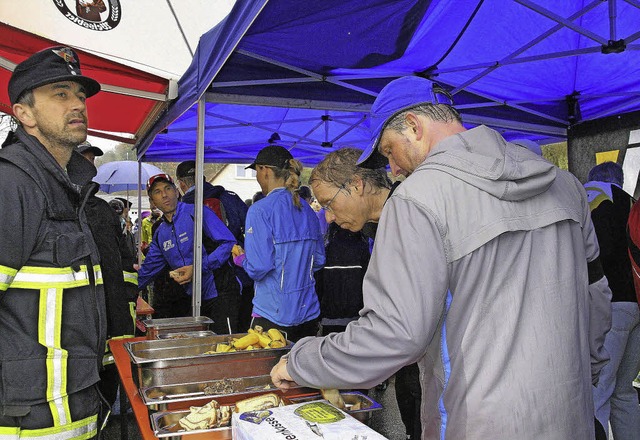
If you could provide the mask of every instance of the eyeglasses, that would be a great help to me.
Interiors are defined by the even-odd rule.
[[[321,205],[321,208],[333,212],[331,208],[330,207],[331,203],[334,201],[337,196],[342,190],[346,188],[345,184],[341,184],[334,196],[324,205]]]

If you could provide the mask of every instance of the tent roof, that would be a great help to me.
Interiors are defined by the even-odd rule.
[[[81,51],[77,51],[79,56],[83,74],[97,80],[101,85],[102,91],[87,101],[89,110],[89,135],[111,138],[125,142],[134,142],[124,137],[120,138],[102,132],[122,133],[136,136],[148,129],[162,107],[168,102],[169,81],[151,74]],[[0,95],[0,111],[11,114],[11,107],[7,89],[7,85],[15,66],[39,50],[61,44],[0,23]]]
[[[168,79],[179,79],[191,62],[200,37],[227,15],[233,6],[235,0],[104,0],[105,11],[100,14],[100,21],[83,20],[78,14],[77,0],[16,0],[10,1],[0,1],[0,21],[14,27],[100,56],[107,59]]]
[[[640,109],[640,43],[640,5],[634,1],[535,0],[465,0],[455,1],[384,0],[300,2],[296,0],[237,2],[228,17],[202,37],[193,62],[179,83],[179,97],[138,145],[139,155],[145,160],[181,160],[195,155],[194,103],[203,95],[207,102],[207,125],[215,126],[221,113],[243,121],[238,105],[261,106],[265,117],[272,118],[277,107],[317,109],[365,114],[381,88],[393,78],[413,74],[431,78],[450,90],[467,126],[483,123],[505,131],[515,131],[544,142],[566,137],[567,126],[584,121]],[[251,140],[247,146],[242,129],[237,128],[235,145],[213,132],[207,133],[205,161],[241,161],[267,144],[270,128],[259,141]],[[287,140],[295,157],[308,153],[294,151],[300,144],[293,138]],[[315,151],[306,163],[312,165],[326,148]],[[179,155],[174,149],[179,145],[186,146]],[[256,112],[247,107],[247,115]]]
[[[161,110],[177,93],[177,82],[191,62],[200,36],[219,22],[232,8],[235,0],[137,0],[133,1],[113,0],[104,1],[105,10],[99,14],[101,19],[82,17],[80,9],[73,0],[58,1],[44,0],[0,1],[0,112],[10,112],[6,91],[8,79],[15,64],[36,51],[51,45],[68,45],[79,51],[83,70],[102,84],[104,92],[89,100],[90,134],[131,143],[136,142],[141,134],[147,132]],[[123,133],[134,138],[98,132],[96,130]]]

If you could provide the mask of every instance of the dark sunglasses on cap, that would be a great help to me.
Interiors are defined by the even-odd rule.
[[[156,181],[163,181],[161,180],[167,181],[172,184],[174,184],[173,180],[169,175],[164,173],[160,173],[150,177],[148,180],[147,185],[147,189],[149,192]]]

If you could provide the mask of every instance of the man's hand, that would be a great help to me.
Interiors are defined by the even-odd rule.
[[[277,387],[282,390],[287,390],[292,388],[299,387],[299,386],[290,376],[287,371],[287,366],[288,360],[286,357],[282,357],[278,363],[273,367],[270,373],[272,382]]]
[[[191,282],[193,274],[193,265],[189,265],[170,271],[170,277],[174,280],[181,285],[187,284],[187,283]]]

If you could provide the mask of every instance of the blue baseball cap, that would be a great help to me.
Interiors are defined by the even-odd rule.
[[[358,160],[357,165],[366,168],[374,169],[384,167],[388,164],[388,160],[378,150],[381,135],[388,121],[396,115],[413,107],[423,104],[442,104],[453,105],[451,96],[438,84],[425,78],[414,76],[405,76],[389,82],[379,93],[372,106],[370,113],[371,144],[362,154]]]

